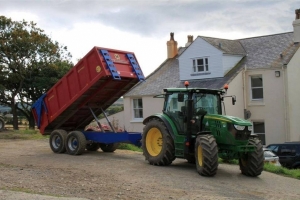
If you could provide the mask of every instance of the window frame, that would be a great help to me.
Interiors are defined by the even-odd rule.
[[[258,135],[260,140],[261,140],[262,145],[265,145],[266,143],[266,137],[265,122],[263,121],[252,121],[253,131],[252,130],[253,134],[254,134]],[[264,131],[263,133],[261,132],[255,132],[255,123],[263,123],[263,127]]]
[[[210,72],[209,69],[209,57],[199,57],[197,58],[192,58],[192,73],[203,73]],[[203,60],[203,65],[198,65],[198,60]],[[200,71],[199,68],[201,66],[203,66],[203,71]]]
[[[261,74],[257,74],[255,75],[250,75],[249,78],[250,93],[250,97],[252,101],[263,101],[264,99],[264,86],[263,81],[264,83],[263,75]],[[252,85],[252,78],[255,77],[260,77],[262,80],[262,86],[254,87]],[[262,89],[262,98],[254,98],[253,95],[253,89]]]
[[[133,114],[132,112],[133,118],[135,120],[143,119],[143,100],[142,98],[133,98],[132,101],[132,110]],[[135,104],[134,101],[137,100],[141,100],[142,106],[141,108],[135,108]],[[137,110],[141,110],[141,114],[142,116],[140,117],[136,117],[135,113],[136,113],[135,111]],[[136,104],[139,105],[139,102]]]

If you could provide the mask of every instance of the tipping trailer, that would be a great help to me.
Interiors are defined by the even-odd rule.
[[[109,121],[104,111],[129,90],[138,82],[145,80],[144,76],[135,56],[135,53],[117,50],[98,47],[94,47],[65,75],[48,91],[39,98],[32,106],[32,111],[37,125],[42,135],[50,135],[50,146],[53,152],[58,153],[63,153],[66,151],[72,155],[77,155],[82,154],[85,149],[93,151],[100,147],[103,151],[111,152],[115,150],[118,143],[123,142],[132,143],[140,147],[141,133],[130,133],[126,131],[116,132],[114,128]],[[104,130],[97,118],[102,112],[104,114],[111,128],[111,131]],[[90,124],[94,120],[97,122],[99,129],[91,130],[85,130],[85,127]]]

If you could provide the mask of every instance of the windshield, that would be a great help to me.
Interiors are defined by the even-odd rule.
[[[219,96],[217,95],[212,94],[194,93],[194,98],[193,96],[194,102],[194,108],[195,112],[198,112],[200,110],[204,110],[208,113],[206,114],[218,114],[220,113],[219,100]]]

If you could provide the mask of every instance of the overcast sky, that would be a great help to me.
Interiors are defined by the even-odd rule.
[[[74,64],[88,52],[92,47],[96,46],[116,49],[134,52],[143,71],[146,76],[158,67],[167,57],[167,48],[166,43],[170,38],[170,32],[174,32],[178,47],[184,46],[187,41],[187,35],[193,35],[195,40],[198,35],[228,39],[236,39],[281,33],[293,31],[292,23],[295,19],[295,9],[300,8],[300,0],[0,0],[0,14],[17,21],[23,20],[36,22],[38,27],[44,30],[54,40],[67,47],[73,58]]]

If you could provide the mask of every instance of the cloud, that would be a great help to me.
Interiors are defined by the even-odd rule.
[[[120,49],[135,52],[145,74],[148,74],[160,65],[166,58],[166,41],[170,38],[169,33],[174,32],[179,46],[184,46],[187,40],[187,35],[194,35],[194,39],[199,35],[229,39],[234,39],[258,36],[293,31],[292,22],[295,16],[293,11],[299,7],[299,2],[295,0],[229,0],[225,1],[221,0],[200,1],[195,0],[81,0],[0,0],[0,13],[15,20],[33,21],[56,41],[67,46],[75,59],[81,58],[94,46],[99,46]]]

